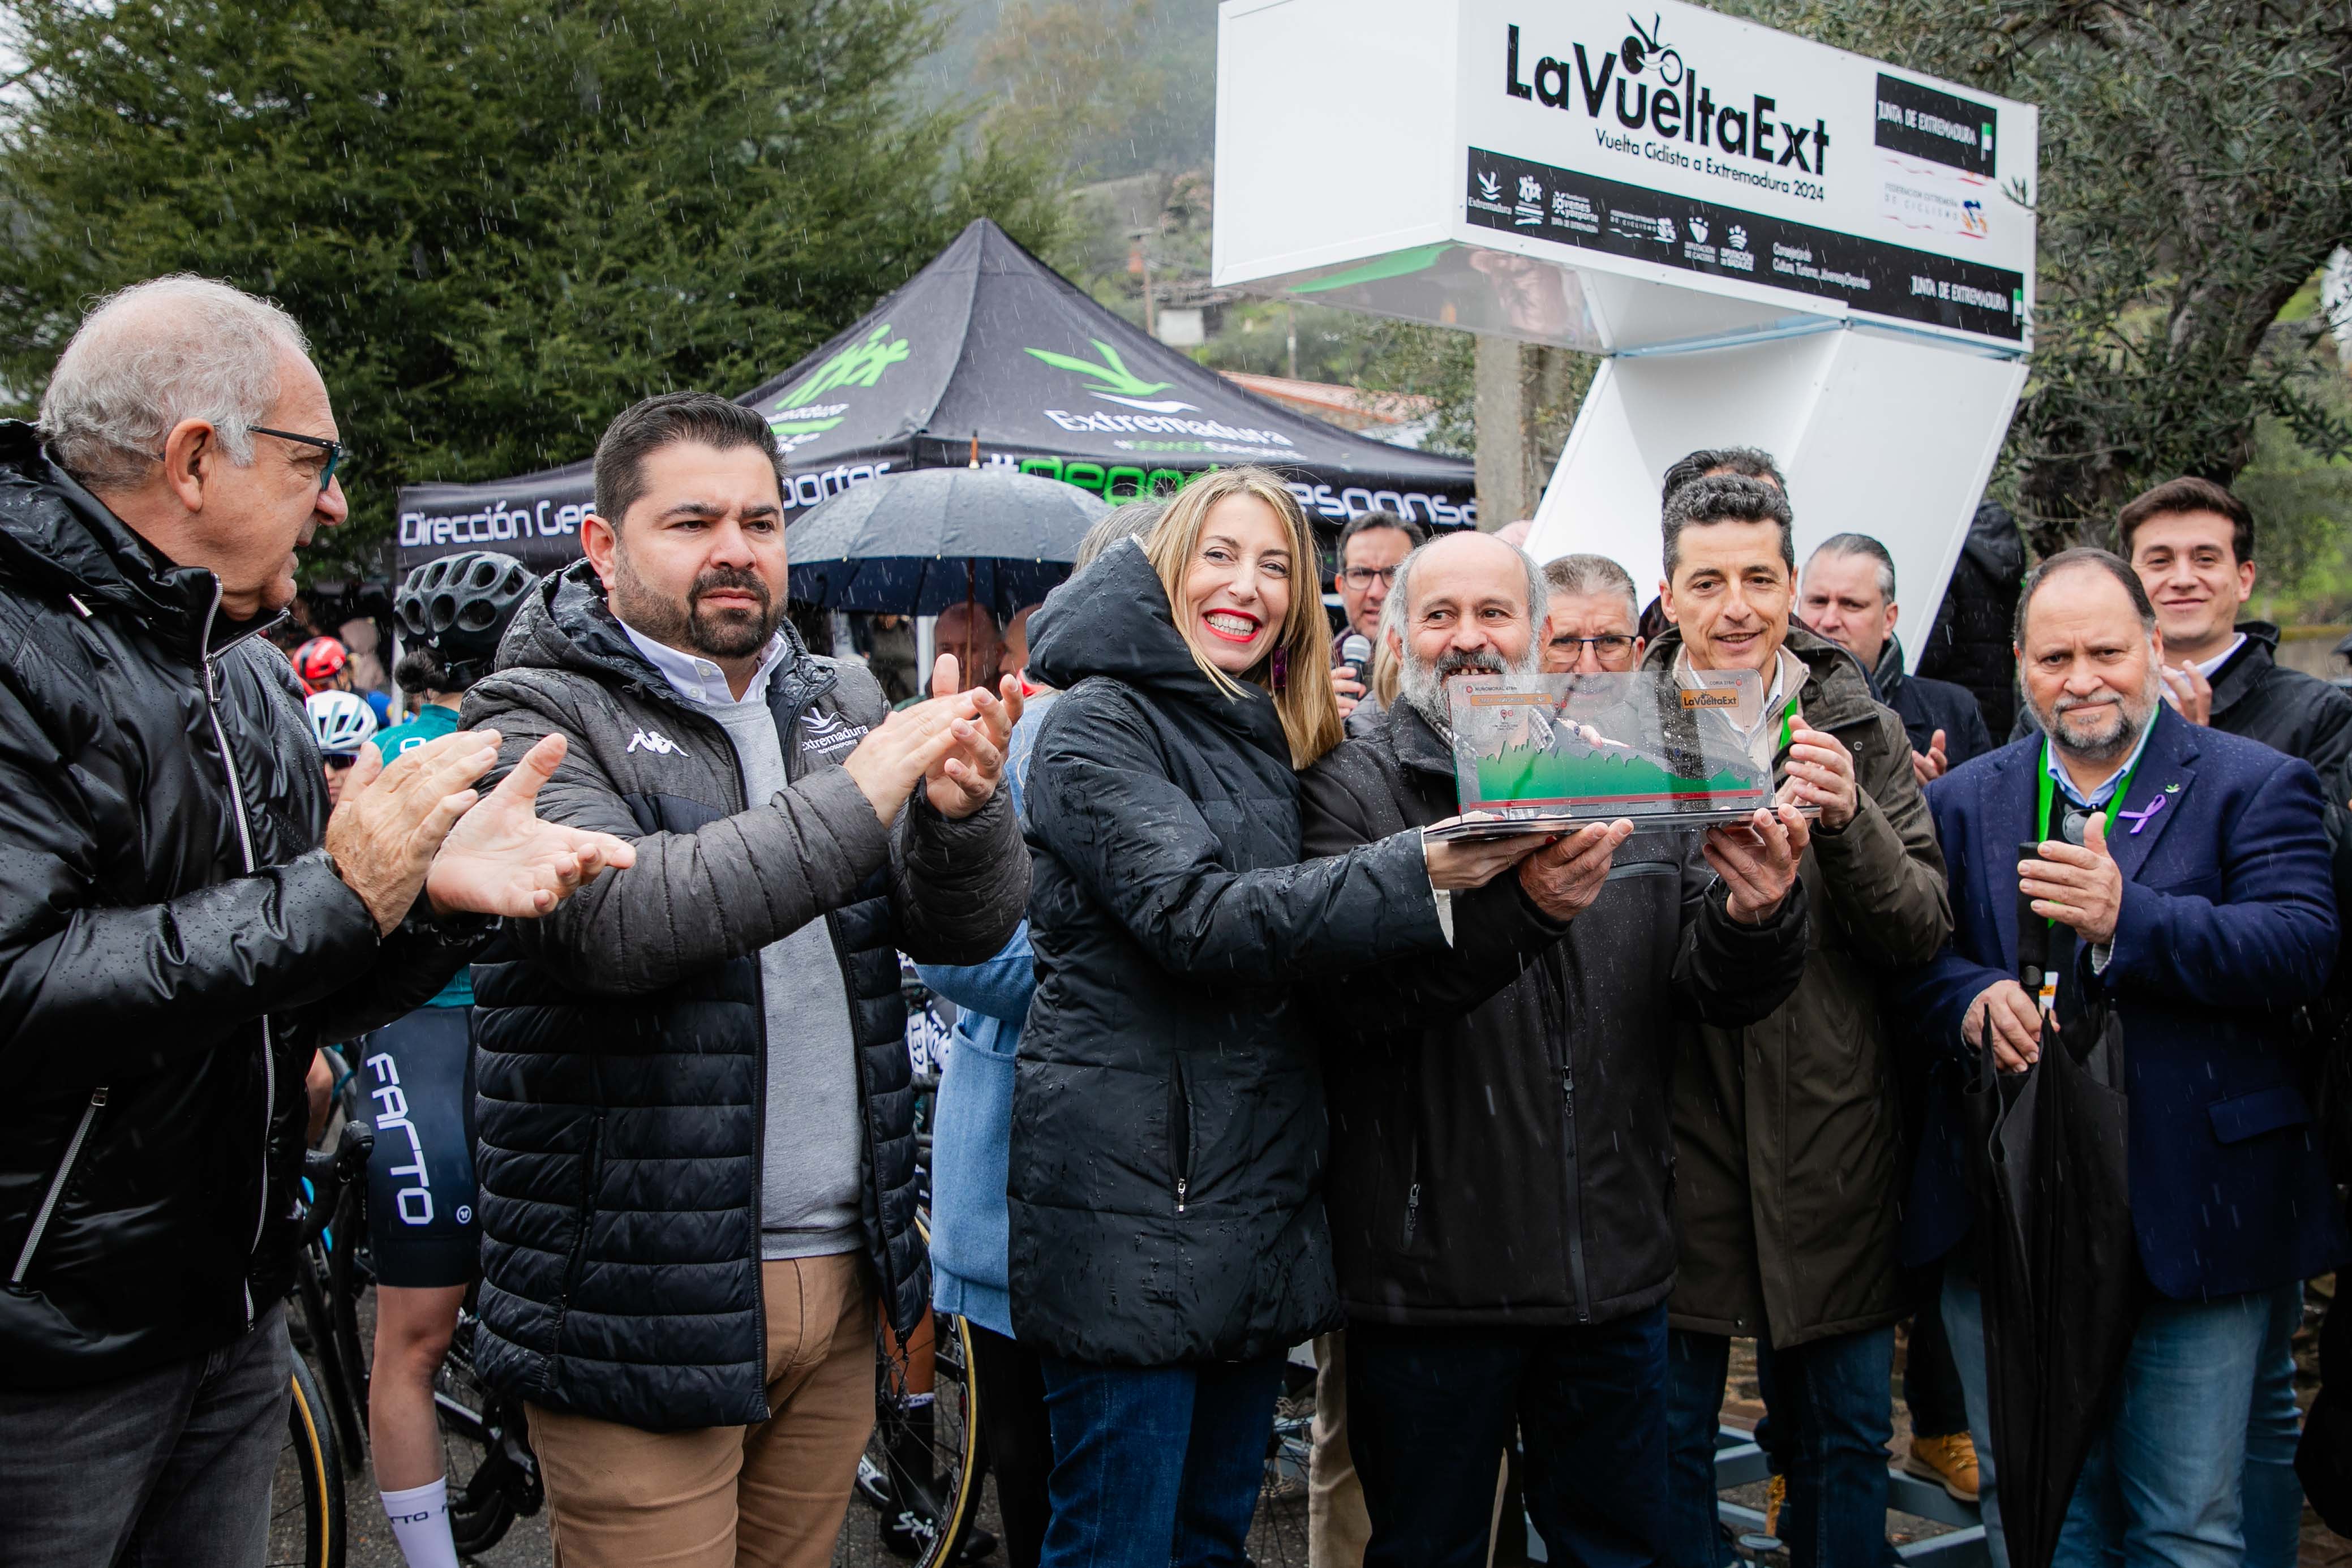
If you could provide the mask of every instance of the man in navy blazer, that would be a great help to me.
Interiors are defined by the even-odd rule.
[[[2083,1001],[2104,998],[2122,1022],[2130,1107],[2128,1154],[2138,1263],[2151,1290],[2111,1420],[2084,1469],[2056,1562],[2091,1568],[2104,1549],[2136,1562],[2235,1564],[2243,1552],[2239,1483],[2257,1358],[2277,1299],[2352,1252],[2298,1082],[2293,1010],[2318,997],[2336,956],[2337,925],[2318,779],[2307,764],[2254,742],[2185,722],[2159,700],[2162,641],[2149,600],[2132,569],[2105,551],[2074,549],[2042,562],[2021,594],[2016,639],[2023,692],[2043,730],[1956,769],[1927,791],[1948,867],[1956,930],[1946,950],[1897,984],[1931,1077],[1929,1116],[1906,1208],[1905,1263],[1948,1258],[1945,1315],[1962,1368],[1990,1522],[2000,1456],[1986,1446],[1982,1322],[1969,1236],[1973,1216],[1958,1097],[1988,1040],[2003,1069],[2018,1070],[2039,1052],[2040,1007],[2016,981],[2020,880],[2052,928],[2062,1019]],[[2022,866],[2018,846],[2039,840],[2043,861]]]

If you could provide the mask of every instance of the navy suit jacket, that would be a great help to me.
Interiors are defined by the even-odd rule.
[[[2336,955],[2337,922],[2318,778],[2308,765],[2255,742],[2186,722],[2162,705],[2107,843],[2126,880],[2118,924],[2105,972],[2092,976],[2089,944],[2078,945],[2076,963],[2086,995],[2104,996],[2120,1018],[2128,1074],[2131,1199],[2140,1261],[2163,1295],[2188,1301],[2266,1288],[2325,1272],[2346,1260],[2348,1243],[2294,1061],[2294,1009],[2318,997]],[[1958,1089],[1979,1069],[1960,1031],[1969,1002],[1998,979],[2016,977],[2018,846],[2035,838],[2042,740],[2034,735],[1952,770],[1926,791],[1948,868],[1955,934],[1937,959],[1895,981],[1896,1015],[1915,1024],[1904,1046],[1929,1078],[1927,1116],[1905,1215],[1903,1260],[1916,1265],[1943,1256],[1969,1231],[1973,1217]]]

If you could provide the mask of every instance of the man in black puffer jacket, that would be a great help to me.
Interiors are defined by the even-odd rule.
[[[282,1296],[291,1282],[307,1071],[316,1049],[392,1020],[437,991],[479,944],[485,926],[463,909],[526,913],[593,867],[587,837],[530,822],[528,793],[548,754],[450,831],[446,802],[490,767],[491,738],[447,736],[379,775],[372,750],[352,772],[331,822],[319,757],[287,659],[259,636],[293,598],[294,548],[347,511],[332,475],[334,416],[298,327],[275,307],[219,284],[173,277],[124,291],[90,312],[50,377],[40,427],[0,423],[0,1564],[260,1562],[290,1387]],[[477,830],[497,829],[509,849],[487,855]]]
[[[966,965],[994,955],[1022,918],[1029,862],[995,777],[1015,706],[982,693],[946,695],[895,716],[864,668],[809,655],[783,617],[787,571],[775,438],[758,414],[710,393],[650,398],[617,418],[599,444],[585,560],[549,578],[516,614],[493,674],[466,694],[466,721],[499,725],[510,754],[544,733],[568,736],[573,749],[542,797],[550,818],[633,840],[637,862],[474,968],[484,1267],[478,1364],[488,1380],[524,1397],[567,1565],[634,1564],[682,1540],[706,1545],[693,1563],[828,1563],[873,1416],[876,1310],[903,1337],[926,1310],[929,1274],[917,1235],[913,1103],[896,949],[927,961]],[[943,659],[935,686],[954,693],[953,661]]]
[[[1732,1027],[1759,1019],[1790,995],[1802,974],[1808,935],[1806,896],[1795,875],[1807,830],[1792,810],[1759,849],[1743,828],[1701,837],[1589,827],[1577,862],[1524,862],[1516,927],[1457,932],[1458,956],[1351,976],[1328,988],[1326,1074],[1332,1136],[1327,1201],[1347,1314],[1348,1437],[1373,1527],[1366,1564],[1476,1562],[1484,1552],[1492,1510],[1496,1457],[1518,1431],[1526,1446],[1528,1507],[1555,1562],[1655,1561],[1664,1550],[1666,1299],[1675,1274],[1669,1087],[1680,1017]],[[1399,570],[1383,631],[1401,655],[1402,694],[1376,731],[1328,755],[1303,780],[1307,850],[1328,856],[1459,810],[1441,669],[1514,674],[1529,661],[1546,595],[1531,559],[1491,537],[1467,533],[1416,549]]]

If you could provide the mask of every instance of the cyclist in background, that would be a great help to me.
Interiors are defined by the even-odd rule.
[[[354,693],[330,689],[305,698],[305,712],[320,751],[330,809],[339,802],[344,778],[359,759],[361,749],[377,730],[377,719],[366,702]]]
[[[432,1381],[448,1349],[467,1291],[479,1272],[474,1164],[470,969],[461,968],[429,1002],[360,1040],[356,1061],[373,1115],[377,1152],[369,1167],[369,1228],[380,1288],[369,1401],[371,1448],[383,1505],[408,1568],[457,1568]],[[398,664],[403,688],[423,690],[426,704],[416,717],[383,732],[376,743],[386,762],[457,729],[458,695],[490,669],[499,638],[535,577],[511,557],[483,550],[442,559],[411,571],[394,600],[406,647]],[[312,706],[332,700],[359,701],[348,693],[330,692],[310,699]]]
[[[389,725],[391,714],[389,699],[385,694],[359,686],[347,646],[336,637],[322,635],[305,640],[289,656],[307,697],[332,690],[352,693],[364,702],[379,727]]]

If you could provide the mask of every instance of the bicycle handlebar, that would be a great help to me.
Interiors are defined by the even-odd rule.
[[[374,1137],[372,1127],[362,1121],[346,1121],[334,1149],[306,1151],[302,1175],[311,1185],[314,1193],[305,1209],[298,1239],[298,1246],[308,1246],[331,1223],[343,1188],[363,1174],[373,1151]]]

